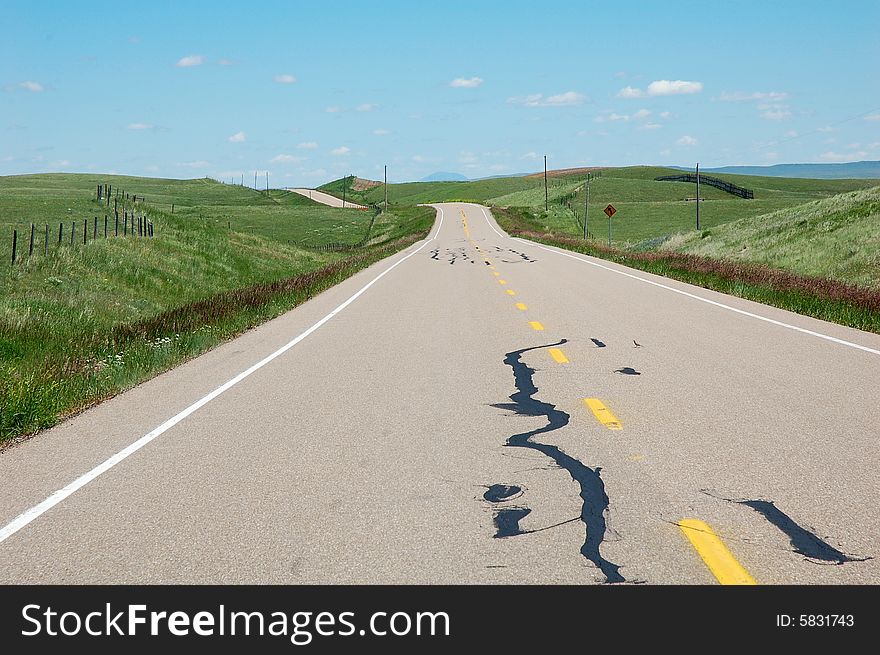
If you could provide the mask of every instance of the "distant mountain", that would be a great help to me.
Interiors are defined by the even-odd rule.
[[[831,163],[778,164],[769,166],[729,166],[714,168],[700,169],[708,173],[720,173],[793,178],[822,179],[875,179],[880,178],[880,161],[858,161],[860,162]],[[685,167],[674,167],[684,170],[693,170]]]
[[[455,181],[468,181],[469,178],[461,174],[450,172],[436,172],[421,179],[420,182],[432,182]]]

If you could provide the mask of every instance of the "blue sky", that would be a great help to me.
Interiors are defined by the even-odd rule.
[[[553,168],[587,165],[672,164],[702,166],[880,159],[880,2],[872,1],[588,2],[365,2],[49,2],[4,0],[0,8],[0,174],[54,171],[85,171],[173,177],[241,177],[252,185],[254,171],[269,171],[272,185],[316,185],[348,173],[379,179],[385,163],[392,181],[414,180],[439,170],[476,177],[538,170],[546,153]]]

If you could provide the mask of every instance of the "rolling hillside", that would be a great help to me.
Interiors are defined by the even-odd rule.
[[[710,257],[763,264],[808,276],[827,277],[880,290],[880,186],[805,203],[767,214],[738,220],[707,230],[674,237],[662,245],[662,249]]]

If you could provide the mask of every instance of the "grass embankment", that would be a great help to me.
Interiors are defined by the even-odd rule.
[[[643,251],[605,246],[596,241],[586,241],[567,235],[544,230],[532,210],[521,208],[494,208],[493,215],[509,234],[616,262],[630,267],[803,314],[864,330],[880,333],[880,288],[867,288],[826,277],[814,277],[770,267],[764,264],[718,259],[680,252],[658,251]],[[832,199],[824,202],[834,204]]]
[[[704,257],[762,264],[813,277],[825,277],[869,288],[880,290],[880,186],[874,188],[841,194],[756,217],[743,219],[714,228],[675,236],[662,244],[661,250],[682,252]]]
[[[366,246],[349,252],[323,252],[314,248],[330,242],[358,243],[364,236],[373,212],[328,208],[285,192],[264,193],[206,180],[176,181],[84,175],[47,175],[0,178],[0,230],[10,237],[13,225],[29,231],[30,222],[52,225],[48,257],[39,246],[31,259],[9,266],[9,239],[3,239],[5,261],[0,273],[0,441],[49,427],[65,416],[111,396],[208,349],[250,327],[282,313],[320,291],[423,237],[434,220],[431,208],[401,207],[378,216]],[[107,213],[93,200],[95,185],[104,181],[147,198],[143,207],[155,225],[156,238],[112,238],[57,245],[57,223]]]

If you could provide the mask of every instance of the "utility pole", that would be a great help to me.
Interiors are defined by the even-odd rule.
[[[387,164],[384,167],[384,210],[387,211],[388,209],[388,201],[387,194],[388,196],[387,177]]]
[[[270,172],[266,171],[266,191],[268,197],[269,191],[269,173]]]
[[[586,240],[588,235],[588,212],[590,189],[590,184],[589,173],[588,178],[585,184],[586,189],[585,202],[584,229],[584,240]]]
[[[696,230],[700,231],[700,185],[699,162],[696,165]]]
[[[544,155],[544,174],[545,196],[545,212],[549,211],[548,191],[547,172],[547,157],[548,156]]]
[[[257,187],[257,172],[255,169],[254,176],[254,188],[256,191]]]
[[[343,177],[343,191],[342,208],[345,208],[346,196],[346,187],[348,176]]]

